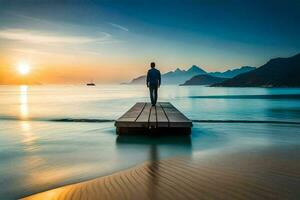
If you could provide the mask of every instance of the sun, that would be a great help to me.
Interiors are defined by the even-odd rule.
[[[28,63],[23,62],[21,63],[20,63],[17,65],[17,69],[20,74],[23,75],[27,75],[30,71],[30,65]]]

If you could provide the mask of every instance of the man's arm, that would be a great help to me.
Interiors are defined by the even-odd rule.
[[[158,86],[162,85],[161,84],[161,74],[159,70],[158,72],[159,75],[158,80]]]
[[[150,79],[149,75],[149,71],[148,71],[146,79],[146,84],[148,88],[149,86],[149,79]]]

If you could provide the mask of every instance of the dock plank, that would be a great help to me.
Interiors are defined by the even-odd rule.
[[[138,102],[133,106],[124,114],[115,122],[115,125],[118,127],[133,127],[135,126],[134,123],[143,110],[146,104],[147,103],[142,102]]]
[[[157,106],[156,105],[157,121],[157,127],[167,127],[169,126],[169,122],[167,116],[165,114],[164,110],[163,110],[161,105],[159,102]]]
[[[147,103],[146,104],[142,112],[138,118],[136,119],[135,123],[137,127],[148,127],[149,118],[150,114],[150,110],[152,106],[151,104]]]
[[[146,103],[142,102],[139,102],[137,103],[128,110],[125,114],[121,116],[118,120],[124,120],[129,121],[126,119],[135,119],[133,120],[134,122],[142,111]]]
[[[157,120],[156,113],[157,115],[156,110],[156,106],[152,106],[150,110],[149,123],[149,127],[152,128],[156,128],[157,126]]]
[[[168,102],[163,102],[159,105],[161,105],[166,114],[169,121],[169,127],[190,127],[192,126],[192,122],[186,116],[176,109],[173,105]]]

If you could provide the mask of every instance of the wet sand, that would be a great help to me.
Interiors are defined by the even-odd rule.
[[[300,199],[300,148],[296,146],[294,147],[286,147],[262,149],[258,149],[236,153],[213,153],[209,155],[204,155],[200,152],[190,157],[178,157],[161,160],[157,160],[155,147],[151,155],[151,160],[133,168],[110,175],[79,183],[66,186],[40,193],[24,198],[27,200],[46,200],[87,199],[135,199],[139,200],[148,199],[234,199]]]

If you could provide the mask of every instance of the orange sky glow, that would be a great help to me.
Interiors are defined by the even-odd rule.
[[[221,2],[208,4],[204,1],[177,4],[170,1],[155,3],[151,1],[145,3],[128,3],[127,1],[116,3],[112,1],[91,1],[87,0],[76,3],[65,1],[48,1],[41,3],[34,1],[8,1],[0,5],[0,84],[82,84],[92,80],[96,83],[118,83],[127,82],[138,76],[145,75],[149,67],[150,62],[155,62],[159,70],[163,73],[179,68],[188,69],[194,64],[208,72],[223,71],[244,66],[259,67],[270,59],[277,57],[286,57],[299,53],[299,29],[297,17],[299,13],[297,6],[291,5],[284,14],[277,14],[282,12],[282,4],[277,4],[278,12],[274,11],[275,3],[271,8],[268,4],[264,6],[257,2],[251,6],[257,6],[257,10],[261,14],[253,15],[244,3]],[[18,71],[18,64],[22,62],[28,63],[31,71],[23,74]],[[224,12],[224,5],[228,10]]]

